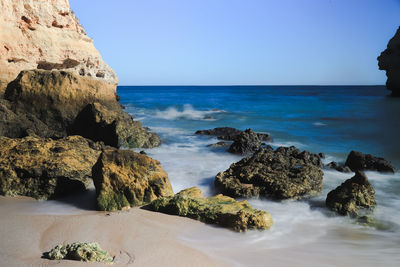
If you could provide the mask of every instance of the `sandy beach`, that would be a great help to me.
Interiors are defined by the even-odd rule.
[[[115,266],[227,266],[217,260],[209,257],[203,253],[192,248],[179,239],[180,232],[197,226],[202,223],[189,219],[166,215],[135,208],[126,211],[114,213],[107,213],[83,210],[77,210],[68,215],[55,214],[51,215],[42,214],[38,211],[32,211],[32,207],[44,204],[28,198],[13,199],[0,197],[0,212],[4,215],[0,217],[0,235],[2,239],[0,243],[0,261],[2,266],[104,266],[104,264],[94,263],[83,263],[71,261],[52,261],[41,258],[43,252],[48,251],[58,244],[77,242],[98,242],[102,248],[110,252],[115,258]]]

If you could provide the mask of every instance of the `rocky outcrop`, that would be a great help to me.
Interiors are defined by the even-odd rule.
[[[214,144],[207,145],[207,147],[213,148],[217,148],[228,147],[230,144],[226,142],[218,142]]]
[[[372,156],[374,155],[368,154],[363,154],[362,152],[356,151],[351,151],[347,158],[346,163],[345,161],[345,166],[348,166],[352,171],[363,170],[369,170],[381,172],[385,172],[394,173],[396,170],[394,166],[388,161],[383,158]]]
[[[172,189],[168,176],[162,168],[159,162],[148,157],[130,150],[120,150],[106,147],[100,156],[98,161],[93,168],[93,180],[96,188],[97,202],[99,210],[108,211],[114,211],[135,206],[140,206],[148,203],[160,197],[166,197],[174,195]]]
[[[49,252],[43,254],[45,257],[51,260],[72,260],[86,262],[100,262],[108,264],[112,264],[114,260],[107,251],[101,249],[100,245],[97,243],[81,243],[77,242],[72,244],[64,245],[58,245]]]
[[[86,190],[91,182],[92,168],[96,162],[101,152],[101,147],[94,143],[86,139],[79,136],[73,136],[58,140],[30,136],[22,139],[11,139],[4,137],[0,137],[0,194],[7,196],[29,196],[38,199],[51,199],[70,194]]]
[[[261,141],[258,135],[250,129],[248,129],[245,131],[240,133],[234,140],[233,144],[229,147],[228,152],[235,154],[239,154],[244,155],[253,153],[258,150],[261,146]]]
[[[258,150],[252,157],[245,158],[238,162],[231,165],[229,169],[218,174],[215,179],[215,185],[224,194],[234,197],[256,197],[261,196],[276,199],[282,199],[295,198],[320,192],[322,189],[322,182],[323,176],[322,167],[322,163],[318,155],[310,153],[306,151],[301,152],[294,147],[279,147],[275,151],[270,147]]]
[[[0,133],[5,136],[13,138],[23,137],[32,133],[43,137],[60,138],[69,135],[78,134],[96,141],[102,141],[108,145],[118,147],[122,146],[131,147],[154,147],[160,144],[158,136],[145,130],[140,123],[132,120],[131,116],[125,113],[117,101],[113,87],[87,77],[81,77],[71,72],[35,70],[36,71],[24,71],[12,82],[8,85],[5,94],[5,100],[0,100]]]
[[[67,70],[73,72],[82,77],[89,77],[107,84],[113,85],[114,89],[119,80],[112,69],[106,64],[79,22],[70,8],[68,0],[43,0],[39,1],[29,0],[0,0],[0,96],[8,83],[15,79],[22,70],[42,69],[49,70]]]
[[[378,58],[378,64],[380,70],[386,70],[387,80],[386,85],[387,89],[392,90],[392,96],[400,97],[400,26],[393,38],[389,42],[386,49],[381,54]]]
[[[170,197],[160,198],[152,202],[148,207],[152,210],[169,214],[187,217],[207,223],[214,224],[237,231],[245,231],[249,229],[261,229],[259,230],[269,229],[273,224],[272,218],[270,214],[264,211],[253,209],[247,201],[237,201],[227,196],[219,195],[207,198],[203,197],[200,189],[194,187],[189,189],[184,190],[175,195]]]
[[[338,163],[334,161],[331,162],[326,165],[326,168],[336,170],[340,172],[347,173],[349,173],[353,171],[347,166],[343,166],[343,165]]]
[[[364,215],[363,212],[369,212],[375,208],[376,204],[375,195],[375,191],[373,187],[368,180],[365,174],[361,171],[357,171],[354,177],[347,180],[338,187],[332,191],[327,195],[326,202],[327,207],[332,210],[342,215],[349,215],[355,217],[359,216]]]
[[[206,135],[217,136],[219,140],[234,141],[243,131],[230,127],[217,127],[217,128],[206,130],[199,130],[195,132],[195,134],[200,135]],[[260,141],[264,141],[268,142],[272,141],[272,139],[269,134],[261,133],[256,133],[256,134],[260,140]]]
[[[161,140],[156,134],[149,132],[144,129],[139,121],[133,121],[132,117],[124,112],[120,109],[115,109],[113,110],[97,102],[88,105],[80,112],[69,129],[69,134],[77,134],[95,141],[101,141],[108,145],[115,147],[126,147],[135,148],[139,147],[144,148],[152,148],[161,144]]]

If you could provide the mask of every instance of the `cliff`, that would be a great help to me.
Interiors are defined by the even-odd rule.
[[[387,80],[386,85],[387,89],[392,90],[392,96],[400,97],[400,26],[395,35],[389,42],[386,49],[381,54],[378,58],[378,64],[380,70],[386,70]]]
[[[42,69],[47,70],[66,70],[101,81],[112,86],[114,91],[119,80],[114,71],[106,64],[90,39],[70,8],[68,0],[0,0],[0,96],[3,92],[8,83],[15,79],[22,70]]]

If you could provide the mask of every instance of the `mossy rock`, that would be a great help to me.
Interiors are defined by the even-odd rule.
[[[64,245],[59,245],[54,248],[49,252],[44,254],[45,257],[51,260],[71,260],[87,262],[100,262],[108,264],[113,264],[113,259],[107,251],[101,249],[98,243],[95,242],[91,243],[81,243],[77,242],[72,244]]]
[[[273,221],[271,215],[264,211],[253,209],[247,201],[237,201],[229,196],[219,195],[207,198],[203,197],[200,189],[194,187],[182,191],[172,197],[161,198],[154,201],[147,207],[151,210],[168,214],[192,218],[209,224],[214,224],[231,229],[235,231],[245,231],[249,229],[256,229],[263,230],[268,229],[273,225]]]

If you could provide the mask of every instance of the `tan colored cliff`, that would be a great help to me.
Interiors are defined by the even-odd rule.
[[[4,91],[6,85],[17,77],[22,70],[39,69],[44,69],[48,70],[55,69],[72,71],[82,76],[91,77],[111,85],[105,87],[115,91],[118,79],[114,71],[104,62],[92,41],[86,34],[82,26],[71,10],[68,0],[0,0],[0,96]]]

